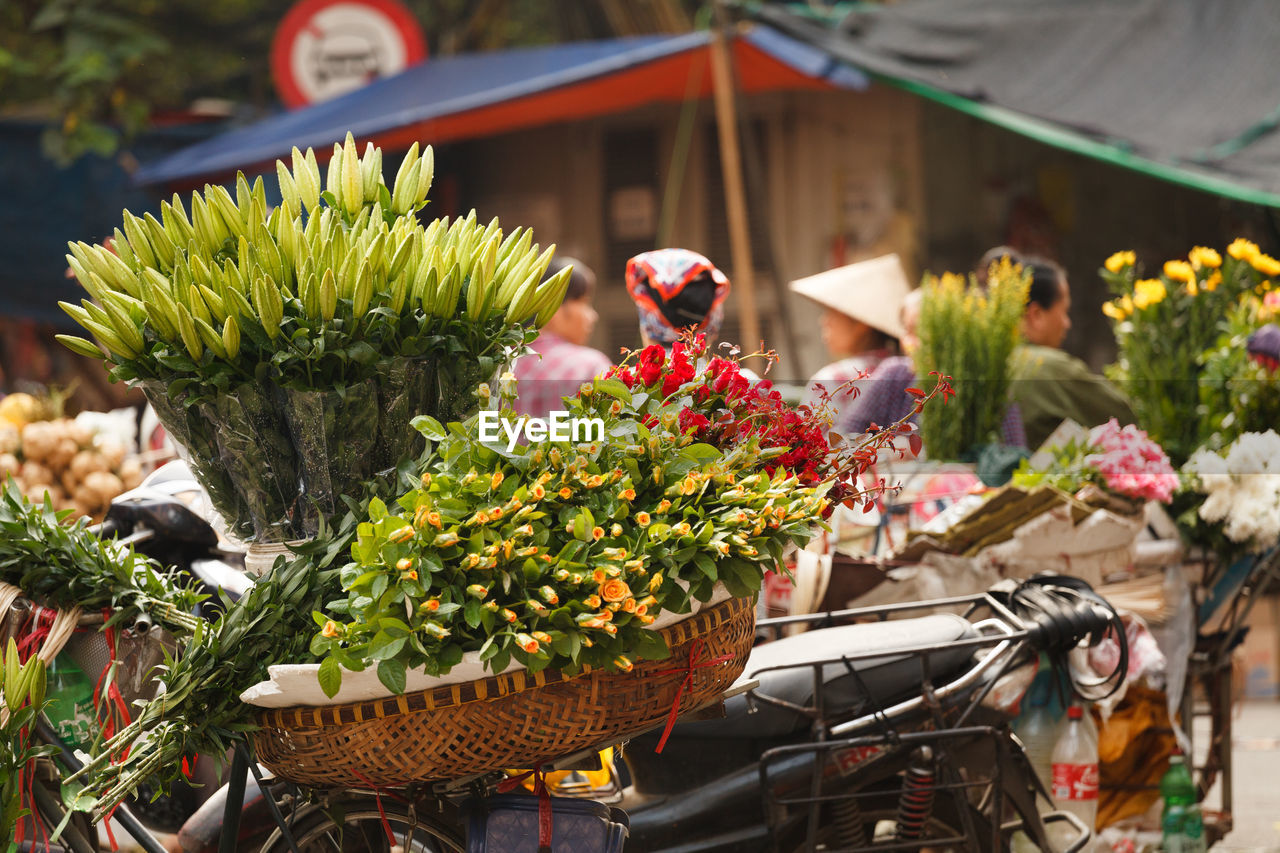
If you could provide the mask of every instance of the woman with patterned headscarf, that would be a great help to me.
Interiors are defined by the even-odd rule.
[[[705,334],[708,341],[712,343],[718,334],[723,317],[723,305],[730,288],[729,279],[704,256],[686,249],[668,248],[643,253],[630,259],[626,267],[626,287],[638,310],[643,345],[659,344],[668,349],[687,331]]]

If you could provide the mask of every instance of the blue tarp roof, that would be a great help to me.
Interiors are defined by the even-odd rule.
[[[707,46],[711,34],[702,31],[679,35],[643,36],[436,58],[335,99],[293,112],[283,113],[192,146],[139,169],[134,179],[140,183],[187,181],[271,161],[289,153],[293,147],[319,149],[342,139],[348,131],[363,139],[410,125],[489,107],[622,72]],[[832,60],[828,54],[761,24],[740,36],[746,43],[801,74],[840,88],[861,89],[868,85],[867,77],[861,72]],[[684,89],[669,94],[673,100],[684,96]]]

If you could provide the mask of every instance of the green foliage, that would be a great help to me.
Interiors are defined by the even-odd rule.
[[[1176,466],[1182,464],[1201,443],[1208,440],[1236,404],[1224,396],[1222,382],[1233,365],[1231,356],[1220,360],[1212,371],[1206,369],[1207,351],[1215,348],[1224,329],[1223,323],[1245,294],[1263,286],[1277,261],[1262,254],[1254,244],[1238,239],[1226,251],[1225,257],[1211,249],[1197,247],[1189,253],[1189,259],[1168,261],[1155,278],[1141,278],[1133,252],[1119,252],[1109,258],[1100,273],[1116,297],[1102,309],[1112,319],[1118,347],[1118,359],[1106,372],[1127,393],[1140,424],[1162,445]]]
[[[477,652],[493,672],[502,672],[513,659],[531,670],[630,669],[634,658],[662,658],[668,653],[658,634],[644,629],[660,612],[688,613],[692,600],[709,601],[718,582],[740,597],[758,591],[765,568],[775,565],[787,543],[804,544],[822,513],[824,487],[804,487],[781,467],[771,476],[761,470],[769,456],[754,438],[724,452],[681,431],[677,413],[695,404],[687,392],[670,401],[631,391],[618,380],[594,380],[590,392],[565,401],[571,416],[601,420],[604,441],[540,441],[510,449],[481,441],[478,416],[446,428],[426,417],[416,422],[435,447],[423,466],[420,482],[391,506],[372,500],[340,579],[347,594],[317,613],[312,653],[328,656],[320,674],[325,691],[336,694],[343,668],[358,671],[372,665],[387,688],[403,692],[406,668],[422,667],[430,674],[446,673],[467,652]]]
[[[19,662],[19,654],[14,640],[10,637],[7,647],[0,655],[0,779],[0,839],[12,839],[17,821],[27,812],[23,802],[24,785],[30,781],[31,762],[40,756],[53,754],[53,747],[33,745],[31,734],[33,725],[45,707],[46,672],[42,661],[33,654],[24,664]]]
[[[199,621],[189,613],[202,597],[173,580],[152,560],[110,540],[103,540],[90,531],[84,517],[70,524],[65,522],[71,511],[54,511],[47,495],[43,504],[30,503],[11,479],[6,481],[0,493],[0,579],[17,587],[41,604],[67,608],[77,606],[94,612],[109,607],[113,612],[109,624],[132,623],[142,614],[180,636],[190,633]]]
[[[945,407],[926,407],[920,417],[921,433],[928,456],[939,461],[959,459],[978,445],[999,441],[999,427],[1009,402],[1010,380],[1010,357],[1016,347],[1029,284],[1029,273],[1005,261],[993,267],[985,292],[962,276],[946,273],[940,278],[928,276],[922,286],[926,289],[919,322],[920,345],[914,356],[917,376],[925,376],[935,372],[952,377],[957,398]]]
[[[1255,294],[1247,294],[1236,307],[1228,312],[1216,345],[1203,354],[1203,381],[1200,386],[1203,430],[1210,448],[1220,449],[1229,445],[1245,432],[1264,432],[1280,423],[1280,376],[1274,369],[1250,359],[1246,346],[1249,336],[1275,319],[1275,292],[1262,298]]]

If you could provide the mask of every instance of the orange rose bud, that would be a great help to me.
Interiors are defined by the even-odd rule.
[[[630,589],[626,583],[620,579],[615,578],[609,580],[601,586],[601,595],[604,600],[608,602],[619,602],[631,595]]]
[[[504,607],[501,611],[501,615],[504,620],[509,623],[513,623],[517,621],[518,618],[516,613]]]
[[[438,529],[442,527],[442,520],[440,514],[434,511],[426,513],[426,520],[428,524]]]
[[[515,552],[517,557],[531,557],[537,555],[539,551],[538,546],[529,546]]]
[[[423,489],[429,488],[432,479],[432,475],[428,472],[423,474],[420,479],[421,485]]]
[[[515,510],[521,508],[523,505],[523,501],[513,496],[507,505],[507,509]]]
[[[606,633],[612,636],[616,635],[618,628],[611,623],[606,623],[603,627]]]
[[[589,488],[595,488],[601,486],[604,482],[603,476],[598,475],[592,475],[587,479],[586,484]]]
[[[499,606],[496,601],[492,600],[485,600],[482,605],[484,608],[490,612],[498,612]]]
[[[404,572],[412,568],[413,563],[411,559],[406,557],[399,560],[396,565],[397,570]]]
[[[637,608],[637,602],[632,598],[626,598],[621,604],[621,609],[627,613],[634,613]]]
[[[545,497],[546,489],[540,484],[535,484],[530,491],[531,496],[535,501],[543,499]]]
[[[657,591],[662,584],[664,580],[663,574],[659,572],[652,577],[649,584],[649,590],[651,593]]]
[[[488,513],[484,511],[481,511],[476,513],[472,520],[472,523],[482,525],[486,524],[490,521],[490,517]]]
[[[632,501],[636,499],[636,494],[635,490],[631,488],[629,488],[622,490],[619,495],[619,499],[625,501]]]
[[[656,508],[656,512],[663,513],[667,511],[672,505],[671,501],[667,499],[663,499]]]
[[[495,506],[489,511],[489,515],[492,520],[497,520],[502,518],[504,513],[503,508]]]
[[[598,568],[592,571],[592,577],[595,583],[602,584],[606,581],[608,577],[604,569]]]
[[[557,582],[564,582],[570,579],[570,572],[566,569],[561,569],[556,571],[553,577]]]
[[[692,495],[697,491],[698,487],[697,481],[691,478],[687,478],[682,481],[680,489],[682,495]]]
[[[595,609],[600,607],[602,602],[598,595],[593,594],[585,598],[583,602],[588,608]]]
[[[440,606],[440,601],[435,597],[424,602],[419,608],[430,612],[434,612],[438,610]]]
[[[546,645],[552,644],[553,640],[551,636],[545,632],[539,631],[532,632],[532,637],[540,643]]]
[[[458,543],[459,539],[458,535],[453,532],[446,532],[436,536],[432,544],[436,547],[446,547],[454,545]]]
[[[539,589],[539,594],[548,604],[555,605],[559,604],[559,597],[553,588],[549,586],[544,586]]]
[[[503,540],[502,547],[505,559],[510,560],[514,547],[512,540]]]
[[[634,519],[639,526],[646,527],[651,523],[651,518],[648,512],[641,511],[635,514]]]
[[[526,602],[526,606],[530,609],[539,614],[543,614],[547,613],[547,608],[543,603],[534,599],[528,599]]]
[[[618,669],[625,672],[630,672],[633,668],[634,664],[629,659],[624,656],[618,656],[613,663]]]
[[[487,595],[488,591],[486,587],[480,584],[472,584],[466,587],[466,593],[470,596],[477,599],[484,599]]]
[[[686,522],[680,522],[672,527],[672,532],[679,536],[683,536],[688,535],[691,531],[690,525]]]
[[[598,541],[604,537],[605,533],[602,527],[597,526],[592,529],[592,538],[597,541]]]
[[[643,598],[639,601],[639,605],[648,608],[654,606],[657,602],[655,596],[650,595]]]
[[[481,560],[481,555],[475,553],[467,554],[467,563],[466,568],[474,568],[480,564]]]
[[[407,541],[413,537],[415,532],[413,526],[407,525],[394,530],[388,537],[389,541],[396,543],[402,543]]]
[[[655,617],[651,615],[637,613],[636,618],[644,625],[650,624],[655,621]]]
[[[532,524],[526,524],[518,528],[513,532],[526,536],[530,536],[534,535],[534,530]]]
[[[620,524],[614,523],[611,528],[610,535],[616,538],[622,536],[623,532],[623,529]]]
[[[492,474],[490,489],[493,490],[497,490],[500,486],[504,478],[504,473],[500,470]]]
[[[415,569],[410,571],[402,573],[401,578],[403,580],[407,580],[414,581],[418,580],[418,574]]]
[[[330,638],[335,638],[339,636],[340,632],[336,622],[329,620],[324,625],[321,632],[323,637]]]
[[[597,617],[607,622],[611,621],[613,617],[613,613],[606,608],[601,610],[597,615]]]
[[[420,529],[428,523],[428,516],[431,511],[429,505],[423,505],[416,508],[414,516],[413,526]]]
[[[646,614],[648,610],[647,606],[643,604],[637,604],[635,610],[635,616],[642,616]]]
[[[572,495],[572,490],[567,486],[560,489],[558,493],[560,498],[565,499],[569,499]]]

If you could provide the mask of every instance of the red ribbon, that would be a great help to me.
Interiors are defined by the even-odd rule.
[[[373,782],[357,770],[351,769],[352,774],[371,789],[375,795],[375,802],[379,812],[382,826],[390,844],[396,847],[396,840],[386,815],[382,802],[382,797],[384,793],[401,802],[408,802],[407,800],[397,795],[389,788],[385,786],[380,786]],[[409,783],[400,783],[404,785]]]
[[[538,853],[551,853],[553,822],[552,806],[549,793],[546,787],[544,773],[539,769],[535,769],[517,776],[508,778],[499,783],[497,790],[501,793],[507,793],[519,787],[527,778],[534,777],[534,792],[539,800],[538,820],[539,830]]]
[[[737,655],[727,653],[713,659],[702,661],[698,660],[703,650],[702,638],[695,638],[690,645],[687,667],[661,670],[652,674],[656,676],[668,675],[684,672],[685,676],[678,689],[662,735],[654,753],[661,754],[678,717],[681,700],[686,689],[690,687],[696,669],[711,667],[733,660]]]

